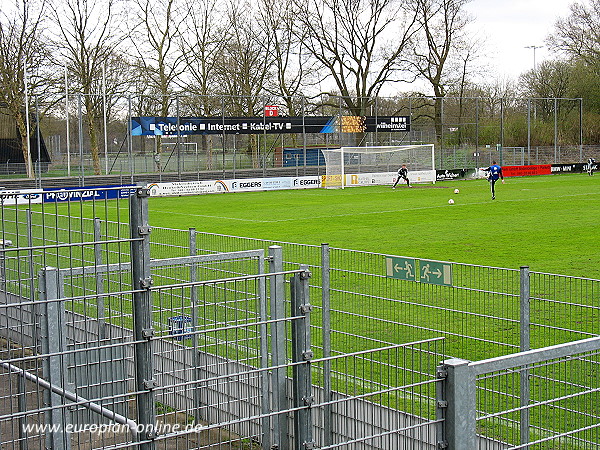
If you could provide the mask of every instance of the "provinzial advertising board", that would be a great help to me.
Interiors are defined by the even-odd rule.
[[[129,197],[135,190],[135,185],[130,184],[126,185],[92,186],[83,188],[79,187],[71,188],[43,188],[43,203],[49,203],[64,202],[82,200],[82,201],[93,200],[118,199],[124,199]]]

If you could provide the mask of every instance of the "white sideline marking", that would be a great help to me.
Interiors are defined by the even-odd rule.
[[[260,222],[268,223],[273,221],[267,221],[250,219],[230,217],[222,216],[218,216],[199,214],[186,213],[175,211],[169,211],[168,214],[175,214],[184,216],[199,217],[214,219],[240,221],[251,222],[262,223]],[[165,211],[163,210],[149,209],[149,211],[159,213],[165,213]]]
[[[231,217],[200,214],[187,213],[175,211],[169,211],[169,214],[175,214],[184,216],[210,218],[210,219],[229,220],[256,223],[265,223],[292,222],[302,220],[310,220],[334,217],[341,217],[367,215],[386,214],[396,213],[400,211],[414,211],[441,208],[455,208],[463,206],[481,205],[491,203],[491,199],[482,202],[456,203],[451,206],[446,204],[408,208],[400,208],[389,210],[372,211],[322,215],[318,216],[315,215],[307,217],[296,217],[292,218],[263,220]],[[597,192],[570,194],[555,196],[537,197],[525,199],[504,199],[501,197],[495,203],[512,202],[519,202],[535,200],[554,199],[561,198],[574,197],[592,195],[597,195]],[[164,210],[152,209],[148,210],[157,213],[164,213]]]

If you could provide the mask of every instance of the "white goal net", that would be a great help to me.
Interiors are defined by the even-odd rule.
[[[435,156],[433,144],[419,144],[417,145],[354,147],[343,147],[335,149],[322,149],[326,165],[326,176],[324,182],[324,187],[331,188],[343,188],[347,186],[371,184],[385,184],[393,182],[398,170],[405,163],[410,174],[414,173],[411,182],[435,182]]]

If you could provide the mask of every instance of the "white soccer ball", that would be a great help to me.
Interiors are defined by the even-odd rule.
[[[448,202],[450,205],[454,204],[454,200],[453,199],[449,199]]]
[[[454,193],[457,194],[460,192],[458,188],[456,188],[455,190],[454,188]]]

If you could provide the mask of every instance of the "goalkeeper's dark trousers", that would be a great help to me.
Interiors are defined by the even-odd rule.
[[[395,182],[393,186],[394,188],[398,184],[401,179],[405,180],[407,184],[408,187],[410,187],[410,183],[408,178],[399,176]]]
[[[492,197],[494,198],[495,196],[495,185],[498,180],[496,179],[491,179],[490,181]]]

